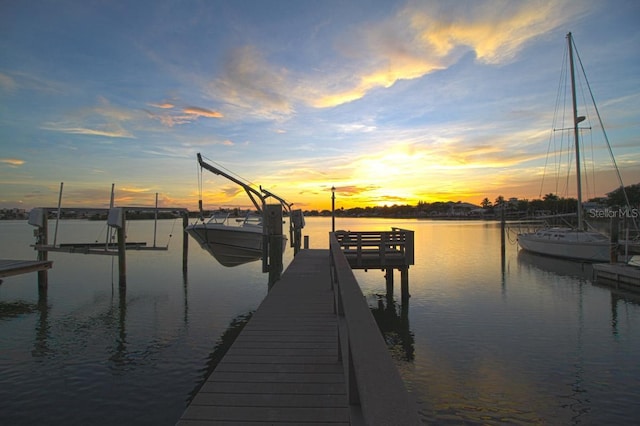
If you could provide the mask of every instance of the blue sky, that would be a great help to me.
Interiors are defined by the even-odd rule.
[[[640,4],[636,1],[369,1],[34,1],[0,2],[0,207],[55,206],[60,182],[64,182],[63,206],[106,206],[114,182],[118,205],[152,205],[158,192],[161,205],[196,208],[199,195],[196,153],[280,195],[304,209],[330,208],[331,186],[336,186],[337,205],[345,207],[457,200],[479,203],[486,197],[493,201],[498,195],[532,199],[549,192],[576,196],[559,164],[571,162],[550,139],[567,31],[573,34],[625,184],[640,183]],[[608,152],[595,133],[584,137],[587,151],[594,156],[584,164],[592,176],[586,196],[599,196],[617,187]],[[231,182],[205,172],[202,189],[206,207],[248,207],[248,199]],[[597,128],[597,119],[590,115],[590,125]],[[556,186],[556,171],[564,182]]]

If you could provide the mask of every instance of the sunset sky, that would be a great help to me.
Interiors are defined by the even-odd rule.
[[[116,205],[152,205],[158,192],[161,205],[196,209],[199,193],[196,153],[250,181],[280,195],[302,209],[330,209],[332,185],[336,187],[337,207],[371,206],[457,200],[480,204],[483,198],[512,197],[535,199],[548,192],[575,197],[575,188],[557,162],[570,161],[550,138],[568,31],[572,32],[626,186],[640,181],[640,1],[530,1],[340,1],[70,1],[5,1],[0,3],[0,207],[56,206],[60,182],[64,182],[63,207],[108,205],[112,182],[116,189]],[[584,164],[590,175],[585,196],[599,196],[618,187],[607,149],[598,133],[585,134],[585,151],[595,159]],[[204,172],[202,189],[205,207],[243,207],[251,205],[241,189],[223,178]],[[585,126],[598,127],[597,118],[591,114]],[[582,88],[578,98],[590,96]]]

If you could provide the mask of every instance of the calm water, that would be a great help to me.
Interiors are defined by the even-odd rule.
[[[384,297],[385,281],[381,271],[356,271],[356,275],[376,315],[406,383],[417,399],[422,420],[435,424],[632,424],[640,417],[640,298],[592,284],[590,267],[519,254],[516,245],[508,244],[504,260],[500,255],[500,225],[482,222],[444,222],[337,218],[336,228],[354,230],[388,230],[393,225],[416,230],[416,265],[410,269],[409,325],[399,320],[399,307]],[[205,378],[218,343],[232,322],[256,309],[267,290],[267,278],[258,262],[233,268],[223,267],[191,241],[188,268],[183,274],[181,221],[160,221],[158,226],[157,245],[169,245],[169,251],[127,253],[127,292],[121,299],[118,291],[117,260],[107,256],[49,253],[55,265],[49,273],[49,287],[46,298],[38,298],[36,273],[6,278],[0,287],[0,416],[2,424],[174,424],[184,409],[191,394]],[[34,259],[32,228],[24,222],[0,221],[0,258]],[[105,224],[84,221],[61,221],[57,242],[105,241]],[[310,236],[311,248],[326,248],[331,219],[308,218],[304,234]],[[153,222],[129,222],[129,240],[153,242]],[[292,258],[288,249],[285,262]],[[399,283],[395,300],[399,300]]]

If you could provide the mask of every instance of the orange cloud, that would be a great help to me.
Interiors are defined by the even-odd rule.
[[[155,104],[157,103],[151,103],[147,105],[157,108],[164,109],[169,109],[174,108],[175,105],[171,104],[173,103],[166,102],[162,102],[164,103]]]
[[[224,116],[220,112],[207,109],[199,107],[192,106],[190,107],[186,107],[183,111],[187,114],[204,117],[211,118],[221,118]]]
[[[308,104],[318,108],[332,107],[363,98],[371,89],[392,87],[397,81],[419,78],[432,72],[450,67],[469,51],[474,52],[478,60],[490,64],[500,64],[510,60],[532,39],[546,33],[579,15],[588,6],[572,3],[570,8],[566,1],[546,2],[520,2],[480,1],[470,2],[412,2],[392,18],[360,28],[352,35],[343,37],[339,50],[352,61],[350,67],[332,81],[322,81],[321,87],[311,84],[306,97]]]
[[[23,165],[26,162],[23,160],[11,158],[0,158],[0,163],[8,164],[15,167]]]

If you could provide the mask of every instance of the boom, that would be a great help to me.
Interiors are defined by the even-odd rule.
[[[260,192],[241,181],[217,168],[205,162],[202,158],[201,154],[197,152],[197,157],[199,165],[203,168],[217,175],[220,175],[228,179],[242,187],[245,191],[260,214],[263,210],[262,206],[265,204],[265,199]],[[256,199],[256,198],[260,200],[260,205]]]

